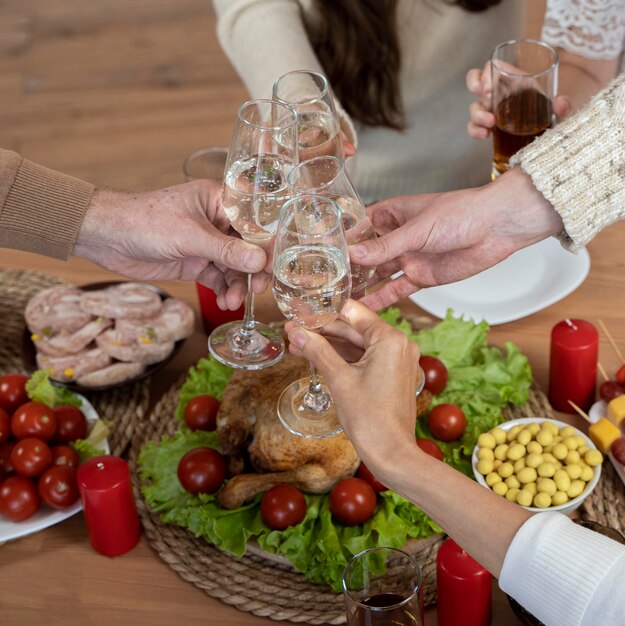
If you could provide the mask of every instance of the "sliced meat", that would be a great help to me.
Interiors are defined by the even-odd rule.
[[[174,347],[174,341],[162,342],[154,342],[149,339],[142,341],[138,341],[128,344],[122,344],[116,339],[114,330],[107,330],[96,338],[97,345],[112,357],[121,361],[142,363],[147,365],[159,362],[165,359],[172,351]]]
[[[158,293],[144,285],[137,283],[122,283],[102,290],[83,292],[80,304],[82,310],[92,315],[110,318],[140,318],[151,317],[159,313],[161,309],[161,299]]]
[[[32,335],[33,341],[38,351],[47,356],[63,356],[77,353],[85,348],[102,332],[113,325],[113,320],[100,317],[88,323],[82,328],[75,332],[70,334],[66,333],[57,334],[49,338],[42,334]]]
[[[155,342],[178,341],[187,337],[193,332],[194,324],[194,312],[185,302],[173,298],[169,298],[163,301],[160,314],[152,318],[138,319],[119,319],[115,325],[115,339],[122,344],[127,344],[148,339]]]
[[[130,380],[143,373],[146,369],[146,365],[141,363],[128,363],[118,362],[108,366],[84,375],[76,379],[77,384],[86,387],[97,387],[122,383]]]
[[[84,293],[75,287],[57,286],[40,291],[30,299],[25,308],[25,317],[26,323],[31,332],[50,335],[63,332],[72,333],[84,327],[92,318],[90,314],[81,308],[81,298]]]
[[[71,382],[84,375],[89,373],[106,367],[112,363],[112,357],[100,348],[91,348],[75,354],[59,357],[51,357],[38,353],[36,358],[39,369],[50,369],[50,378],[63,382]]]

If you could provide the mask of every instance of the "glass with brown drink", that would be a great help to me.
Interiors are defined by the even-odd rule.
[[[493,98],[493,110],[496,119],[493,135],[494,158],[491,177],[494,179],[507,170],[510,157],[553,125],[554,118],[552,108],[552,100],[557,92],[558,56],[557,51],[547,44],[536,40],[522,39],[505,42],[497,46],[491,55],[491,67]]]

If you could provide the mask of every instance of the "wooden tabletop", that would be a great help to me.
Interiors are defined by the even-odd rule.
[[[89,3],[79,0],[10,0],[2,4],[0,27],[0,144],[38,162],[105,186],[122,189],[154,188],[180,182],[183,158],[200,147],[228,144],[236,105],[246,99],[246,92],[219,48],[209,0],[101,0]],[[170,570],[143,541],[129,554],[109,560],[90,549],[81,514],[63,523],[0,547],[0,623],[4,626],[39,624],[105,626],[112,624],[166,626],[176,623],[253,626],[272,623],[214,600]],[[556,322],[570,316],[594,321],[603,318],[621,346],[625,346],[625,326],[622,305],[625,288],[625,224],[611,227],[589,245],[592,261],[590,275],[575,293],[546,309],[521,320],[491,329],[490,342],[515,341],[528,356],[539,384],[546,389],[550,330]],[[79,284],[118,277],[76,258],[66,263],[24,253],[0,250],[0,266],[39,270]],[[191,364],[206,353],[206,338],[198,326],[180,354],[153,378],[152,391],[155,398]],[[494,588],[494,626],[517,624],[502,593]],[[197,308],[194,284],[160,283],[163,288]],[[269,295],[259,298],[258,317],[265,320],[281,318]],[[603,337],[600,355],[603,365],[612,372],[619,363]],[[427,626],[436,624],[435,610],[427,611]],[[418,311],[410,301],[401,304],[405,311]],[[575,416],[570,421],[584,427]]]

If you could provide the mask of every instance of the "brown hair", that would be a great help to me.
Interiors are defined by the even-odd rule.
[[[319,19],[307,25],[308,34],[313,47],[338,99],[352,119],[368,126],[383,126],[398,130],[405,128],[405,118],[399,82],[401,59],[396,16],[397,0],[314,0]],[[456,4],[468,11],[479,12],[499,3],[502,0],[445,0],[451,4]]]

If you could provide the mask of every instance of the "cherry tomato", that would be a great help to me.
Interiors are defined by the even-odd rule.
[[[33,481],[22,476],[13,476],[6,479],[0,486],[0,515],[14,522],[22,521],[29,518],[36,512],[39,507],[40,501]]]
[[[416,442],[419,448],[429,455],[441,461],[445,460],[444,459],[444,455],[441,449],[436,442],[431,439],[427,438],[417,438]]]
[[[615,459],[620,463],[625,466],[625,437],[623,436],[614,442],[611,448],[611,451]]]
[[[51,464],[54,466],[62,466],[77,469],[80,463],[80,458],[78,453],[72,447],[64,445],[50,447],[52,458]]]
[[[428,417],[428,426],[434,437],[443,441],[447,442],[459,439],[464,434],[467,423],[466,418],[463,412],[458,406],[448,403],[443,403],[433,408]]]
[[[54,413],[56,420],[56,428],[54,434],[54,441],[58,443],[64,444],[72,442],[78,439],[86,439],[88,430],[86,417],[82,411],[76,407],[72,406],[61,406],[54,409]]]
[[[361,462],[358,469],[356,474],[358,478],[362,479],[366,482],[377,492],[386,491],[388,488],[378,481],[365,464]]]
[[[195,397],[188,402],[184,411],[184,418],[187,425],[191,430],[215,431],[216,427],[216,418],[220,403],[215,397],[206,394],[202,394]]]
[[[273,530],[283,530],[289,526],[297,525],[305,518],[307,510],[307,504],[304,496],[301,491],[290,485],[283,484],[275,486],[267,491],[263,496],[261,503],[261,516],[266,525]]]
[[[180,461],[177,470],[178,479],[185,490],[193,494],[204,493],[214,493],[219,490],[225,478],[226,468],[223,456],[212,448],[200,447],[187,452]]]
[[[13,448],[17,443],[11,439],[0,445],[0,470],[2,470],[5,476],[12,473],[14,469],[10,459]]]
[[[10,417],[6,410],[0,407],[0,444],[8,440],[9,436],[11,435],[10,422]]]
[[[330,508],[332,513],[337,520],[347,525],[354,525],[363,523],[371,517],[376,509],[377,501],[376,494],[370,484],[359,478],[348,478],[339,481],[333,488],[330,494]]]
[[[618,383],[614,381],[604,381],[600,386],[599,392],[600,396],[604,401],[608,403],[615,398],[621,395],[625,394],[625,388]]]
[[[424,388],[428,390],[434,395],[438,395],[443,392],[446,387],[448,378],[448,373],[447,369],[441,360],[435,357],[425,355],[420,358],[419,362],[420,366],[424,373],[425,377],[425,383]]]
[[[616,374],[616,381],[621,385],[625,386],[625,364],[623,364],[618,370]]]
[[[47,441],[53,436],[56,428],[57,422],[56,418],[52,409],[41,403],[37,402],[29,402],[20,406],[13,414],[11,420],[11,429],[14,436],[18,439],[22,439],[28,437],[35,437]]]
[[[7,374],[0,377],[0,406],[6,409],[9,414],[13,413],[21,405],[27,403],[29,399],[25,390],[25,385],[28,380],[27,376],[20,374]]]
[[[38,481],[37,487],[39,496],[48,506],[58,509],[69,507],[77,501],[79,496],[76,475],[76,470],[68,467],[53,466],[48,468],[41,476]]]
[[[17,442],[11,453],[11,462],[16,472],[25,477],[33,478],[41,474],[52,462],[52,456],[49,446],[43,441],[36,438],[26,438]]]

